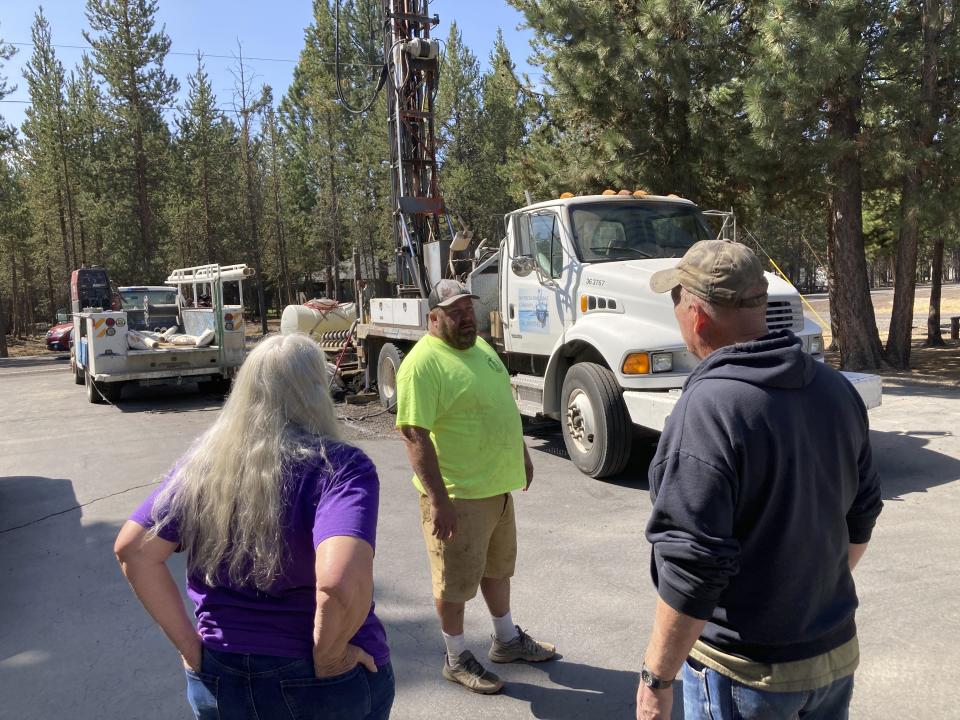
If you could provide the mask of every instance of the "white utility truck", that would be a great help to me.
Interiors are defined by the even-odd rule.
[[[634,426],[660,432],[678,397],[685,378],[698,362],[684,347],[669,295],[652,293],[648,279],[656,271],[673,266],[694,242],[714,237],[698,207],[686,199],[635,193],[564,198],[534,204],[510,213],[506,219],[507,234],[497,251],[484,257],[482,247],[466,280],[476,300],[478,331],[494,345],[510,372],[516,401],[522,415],[552,418],[561,423],[566,449],[580,471],[601,478],[622,471],[630,456]],[[370,305],[371,322],[358,326],[359,348],[369,366],[377,368],[375,378],[382,403],[388,407],[396,403],[395,373],[405,353],[426,330],[427,300],[420,298],[374,298]],[[769,273],[768,329],[789,329],[801,339],[805,351],[822,361],[823,341],[820,327],[804,317],[800,297],[794,286]],[[881,404],[881,384],[877,376],[848,374],[869,408]],[[426,263],[428,276],[440,271]]]
[[[88,399],[91,403],[116,402],[126,384],[152,385],[197,382],[203,390],[224,391],[244,359],[245,347],[242,290],[242,281],[253,277],[254,269],[242,264],[226,266],[210,264],[173,271],[165,282],[175,293],[174,305],[155,306],[146,292],[142,302],[128,310],[111,308],[111,292],[106,271],[100,268],[85,268],[74,271],[71,283],[74,346],[71,361],[75,382],[86,385]],[[237,283],[237,304],[224,304],[224,283]],[[165,326],[156,328],[150,321],[161,319]]]
[[[707,226],[703,213],[689,200],[626,190],[534,203],[508,214],[500,247],[485,253],[483,244],[470,254],[471,232],[455,230],[439,189],[434,106],[439,81],[439,43],[429,36],[439,19],[429,13],[429,0],[385,0],[383,84],[387,93],[393,235],[396,252],[396,296],[370,300],[366,321],[357,325],[357,357],[369,387],[377,385],[382,404],[388,408],[396,404],[396,373],[406,351],[426,332],[429,290],[442,277],[465,278],[471,291],[480,297],[476,305],[479,332],[496,348],[510,373],[517,405],[523,414],[559,420],[569,455],[584,473],[598,478],[623,470],[630,456],[634,427],[660,431],[696,361],[685,349],[668,296],[650,292],[650,274],[675,264],[695,241],[717,236]],[[810,355],[822,359],[823,343],[820,327],[804,319],[799,293],[788,283],[770,274],[767,318],[770,329],[788,328],[798,335]],[[880,380],[872,376],[850,376],[869,407],[880,403]]]

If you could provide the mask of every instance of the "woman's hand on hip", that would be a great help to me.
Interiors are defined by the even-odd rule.
[[[320,658],[314,657],[315,672],[316,678],[326,678],[344,674],[354,669],[358,664],[362,665],[370,672],[377,672],[377,667],[372,656],[357,646],[348,643],[340,656],[333,658]]]
[[[200,672],[202,663],[202,643],[198,634],[195,643],[185,650],[181,652],[181,656],[184,667],[195,672]]]

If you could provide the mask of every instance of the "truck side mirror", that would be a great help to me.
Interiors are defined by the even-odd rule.
[[[513,273],[519,277],[525,277],[535,270],[535,262],[533,258],[529,256],[520,256],[513,259],[511,263],[511,269]]]

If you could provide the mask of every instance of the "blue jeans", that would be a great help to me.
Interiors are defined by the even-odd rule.
[[[827,686],[814,690],[799,692],[772,692],[759,690],[742,685],[689,658],[682,669],[685,720],[795,720],[799,718],[806,720],[846,720],[853,689],[853,675],[842,678]]]
[[[201,672],[186,671],[188,700],[198,720],[388,720],[396,690],[392,666],[388,663],[372,673],[359,665],[344,675],[321,679],[315,677],[312,658],[291,658],[221,652],[203,648]]]

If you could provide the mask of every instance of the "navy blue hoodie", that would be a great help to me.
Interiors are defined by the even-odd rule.
[[[751,342],[722,348],[704,359],[688,378],[679,402],[668,419],[648,475],[654,505],[645,535],[652,545],[652,574],[661,599],[679,612],[708,621],[701,639],[721,650],[760,662],[784,662],[812,657],[839,646],[855,635],[856,592],[848,564],[848,543],[866,543],[882,507],[880,482],[871,457],[866,409],[856,390],[841,374],[802,352],[800,340],[785,330]]]

